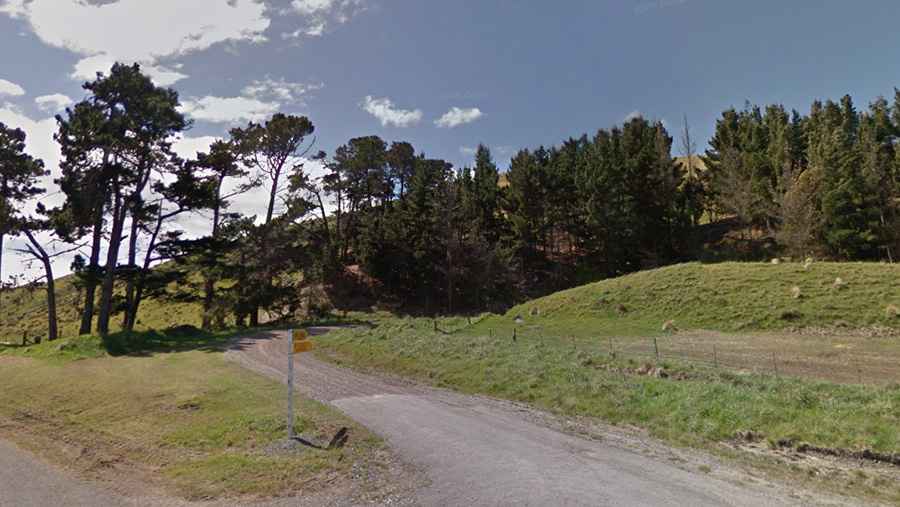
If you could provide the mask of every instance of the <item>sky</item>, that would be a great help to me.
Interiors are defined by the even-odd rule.
[[[896,51],[900,46],[900,3],[892,0],[807,2],[711,0],[275,0],[0,0],[0,121],[29,133],[28,151],[44,160],[52,174],[45,181],[49,193],[41,198],[52,206],[59,198],[51,181],[58,172],[59,153],[52,139],[56,126],[53,116],[86,96],[80,85],[116,62],[140,63],[157,84],[176,89],[192,126],[176,147],[183,156],[191,156],[232,127],[264,119],[277,111],[308,116],[316,126],[316,147],[329,153],[352,137],[377,134],[387,141],[406,140],[430,157],[443,158],[460,167],[471,164],[475,145],[489,145],[503,170],[516,150],[557,144],[567,138],[608,128],[635,114],[662,121],[675,136],[686,114],[702,150],[723,110],[752,103],[779,103],[805,112],[812,100],[852,95],[860,106],[900,86]],[[246,214],[263,214],[265,203],[260,195],[247,195],[235,207]],[[3,277],[26,270],[21,257],[3,255]],[[203,214],[182,221],[190,233],[203,234],[208,226]],[[68,271],[68,257],[56,262],[58,275]]]

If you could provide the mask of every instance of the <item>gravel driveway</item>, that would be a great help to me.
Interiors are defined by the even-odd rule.
[[[302,394],[335,406],[360,423],[386,438],[402,457],[423,470],[431,483],[417,493],[417,502],[426,506],[589,506],[758,506],[838,504],[842,502],[793,491],[754,478],[752,487],[741,484],[746,477],[715,462],[714,473],[678,452],[657,444],[645,444],[639,452],[630,445],[620,445],[627,440],[613,433],[592,439],[577,437],[549,422],[553,419],[521,405],[486,398],[467,396],[378,375],[367,375],[329,364],[307,354],[299,357],[295,365],[295,384]],[[286,381],[286,332],[271,332],[239,340],[226,355],[249,369]],[[311,329],[313,335],[328,332],[327,328]]]

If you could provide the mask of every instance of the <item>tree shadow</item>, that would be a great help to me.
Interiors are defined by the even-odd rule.
[[[200,351],[212,353],[220,353],[230,350],[241,350],[250,346],[253,341],[278,339],[282,337],[279,332],[289,329],[307,329],[311,336],[319,336],[327,333],[334,328],[349,327],[373,326],[372,322],[360,319],[335,317],[304,322],[284,321],[274,322],[262,327],[248,328],[234,328],[216,332],[208,332],[191,325],[182,325],[160,330],[121,332],[110,334],[103,342],[104,349],[112,356],[148,357],[155,354]]]

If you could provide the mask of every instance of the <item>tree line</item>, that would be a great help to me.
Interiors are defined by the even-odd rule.
[[[177,92],[154,85],[138,66],[117,65],[84,86],[87,97],[58,116],[56,137],[62,156],[57,184],[65,202],[51,210],[40,204],[33,214],[20,212],[23,204],[46,191],[38,183],[48,173],[42,162],[26,154],[24,132],[0,124],[0,250],[5,237],[22,235],[28,240],[22,252],[45,267],[50,340],[57,337],[52,258],[77,249],[73,268],[80,293],[80,332],[108,337],[115,316],[127,332],[136,327],[141,303],[149,297],[194,300],[203,308],[203,328],[258,325],[261,318],[290,317],[302,308],[312,310],[310,287],[334,287],[354,272],[364,274],[368,291],[401,309],[433,313],[501,308],[518,300],[592,280],[699,257],[704,230],[724,218],[736,223],[741,240],[771,239],[778,254],[852,260],[893,259],[897,248],[900,159],[900,91],[891,104],[881,98],[859,113],[848,95],[838,102],[815,102],[806,116],[777,105],[723,111],[707,150],[699,158],[686,119],[679,140],[682,159],[673,158],[673,138],[663,124],[639,117],[554,146],[520,150],[501,173],[488,148],[479,145],[472,168],[457,169],[444,160],[429,158],[404,141],[387,142],[376,136],[353,138],[329,155],[313,151],[315,127],[307,117],[275,114],[268,121],[235,128],[206,151],[186,160],[175,153],[172,144],[191,124],[180,112]],[[236,197],[260,186],[267,190],[264,215],[245,216],[230,209]],[[198,211],[209,220],[209,234],[188,239],[177,218]],[[312,160],[323,164],[325,175],[314,178],[306,167]]]

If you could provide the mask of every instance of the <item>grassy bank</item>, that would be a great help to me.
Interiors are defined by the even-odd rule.
[[[349,483],[353,466],[365,471],[377,469],[385,451],[381,442],[362,428],[324,405],[305,399],[297,398],[297,424],[300,433],[326,442],[340,427],[351,427],[351,440],[346,448],[332,451],[308,449],[298,453],[280,452],[276,444],[285,437],[285,387],[226,361],[216,348],[222,337],[183,342],[179,352],[158,352],[169,347],[158,335],[155,351],[111,357],[95,338],[83,338],[0,352],[0,435],[89,477],[112,484],[134,484],[190,499],[252,497],[314,493],[335,484]]]
[[[32,341],[36,337],[46,338],[48,325],[45,287],[29,288],[21,287],[3,292],[0,296],[0,343],[21,343],[24,335]],[[201,312],[199,303],[148,298],[141,303],[139,318],[135,327],[138,331],[161,329],[179,325],[201,326]],[[80,324],[80,309],[83,303],[83,296],[74,284],[75,278],[72,274],[56,280],[59,331],[61,337],[77,336]],[[122,314],[117,314],[111,320],[111,330],[116,331],[121,329]]]
[[[836,326],[848,328],[879,327],[900,328],[900,265],[868,263],[813,263],[807,267],[798,263],[730,263],[715,264],[690,263],[636,273],[567,290],[517,306],[504,315],[485,319],[478,329],[512,330],[514,316],[539,324],[552,333],[579,336],[638,335],[659,332],[663,323],[671,320],[681,329],[710,329],[724,331],[778,330],[787,328]]]

